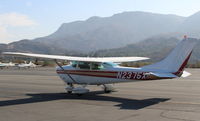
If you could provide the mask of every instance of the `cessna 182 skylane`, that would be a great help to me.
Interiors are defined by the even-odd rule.
[[[190,73],[183,71],[191,55],[194,46],[198,39],[188,38],[184,38],[166,58],[157,63],[141,67],[140,68],[124,67],[117,65],[116,63],[144,60],[149,59],[145,57],[101,57],[103,58],[97,57],[98,58],[92,57],[80,57],[62,56],[54,55],[34,54],[28,53],[8,52],[4,52],[3,55],[18,56],[24,56],[31,57],[49,59],[54,59],[58,66],[55,70],[60,77],[67,85],[66,89],[68,93],[72,93],[81,94],[89,92],[89,89],[86,88],[87,85],[104,85],[104,92],[109,92],[113,89],[110,84],[122,82],[131,82],[142,81],[162,79],[170,79],[178,77],[185,77],[190,75]],[[56,60],[67,60],[71,62],[69,65],[61,66]],[[80,86],[76,87],[73,85],[77,84]]]

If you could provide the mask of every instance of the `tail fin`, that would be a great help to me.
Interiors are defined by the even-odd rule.
[[[141,68],[145,69],[158,71],[156,70],[158,70],[162,72],[169,72],[174,74],[178,76],[180,76],[182,74],[185,67],[190,57],[195,44],[197,43],[197,39],[191,38],[184,38],[175,48],[166,58],[161,61],[151,65],[148,65]]]

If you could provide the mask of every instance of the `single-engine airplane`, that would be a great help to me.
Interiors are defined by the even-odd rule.
[[[15,65],[15,64],[11,62],[7,63],[4,63],[0,62],[0,67],[1,69],[10,67],[14,67]]]
[[[23,63],[16,66],[20,69],[21,68],[35,68],[36,66],[34,63],[33,64],[31,60],[29,63],[26,63],[26,61]]]
[[[193,47],[197,43],[197,39],[191,38],[184,38],[173,50],[168,56],[159,62],[150,65],[144,66],[139,68],[125,67],[120,66],[116,63],[137,61],[149,59],[145,57],[83,57],[61,56],[55,55],[33,54],[29,53],[7,52],[3,52],[4,55],[15,56],[23,56],[48,59],[54,59],[57,64],[56,71],[62,80],[67,84],[66,89],[68,93],[74,93],[80,95],[89,92],[89,89],[86,88],[87,85],[104,85],[104,92],[111,92],[114,88],[110,85],[114,83],[125,82],[130,82],[143,81],[163,79],[170,79],[180,77],[186,77],[190,75],[190,73],[183,71],[192,53]],[[61,66],[57,60],[66,60],[70,61],[70,65]],[[75,87],[75,84],[80,85],[77,87]]]

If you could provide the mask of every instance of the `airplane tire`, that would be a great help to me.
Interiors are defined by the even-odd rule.
[[[113,87],[109,85],[104,84],[103,87],[104,85],[104,92],[107,93],[111,93],[113,91]]]
[[[105,93],[111,93],[113,91],[109,90],[104,90]]]
[[[79,95],[79,97],[83,95],[84,94],[77,94],[78,97]]]
[[[68,94],[72,94],[72,91],[67,91]]]

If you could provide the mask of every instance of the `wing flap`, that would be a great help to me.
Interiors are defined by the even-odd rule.
[[[80,57],[66,56],[54,55],[38,54],[27,53],[11,52],[4,52],[1,54],[11,56],[23,56],[28,57],[41,58],[48,59],[65,60],[74,61],[91,62],[131,62],[145,60],[150,59],[146,57]]]

